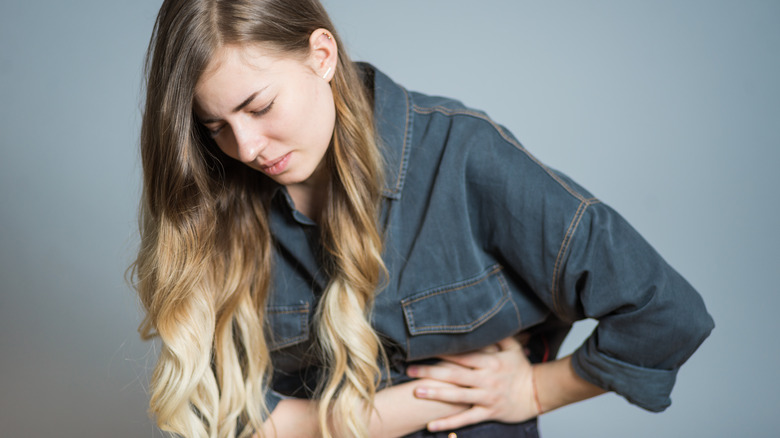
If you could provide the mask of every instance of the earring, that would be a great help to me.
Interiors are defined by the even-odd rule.
[[[327,71],[325,73],[322,77],[324,79],[326,78],[331,71],[333,69],[330,67],[328,67]]]
[[[327,37],[328,40],[330,40],[333,38],[327,33],[323,33],[323,35]]]

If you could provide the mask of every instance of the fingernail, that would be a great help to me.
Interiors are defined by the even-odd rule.
[[[416,377],[419,371],[419,368],[415,366],[411,366],[407,368],[407,375],[411,376],[412,377]]]
[[[436,432],[436,431],[440,430],[439,423],[435,422],[432,422],[428,424],[428,430],[432,432]]]
[[[415,390],[415,395],[419,397],[426,397],[428,394],[429,396],[429,390],[425,387],[417,387]]]

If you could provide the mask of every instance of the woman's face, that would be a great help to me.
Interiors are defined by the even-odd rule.
[[[198,119],[210,132],[220,149],[226,154],[267,175],[278,183],[288,186],[306,185],[318,169],[332,138],[335,120],[335,108],[329,81],[332,74],[326,67],[332,58],[326,53],[314,51],[304,59],[276,54],[260,45],[245,45],[223,47],[197,84],[195,92],[195,112]],[[330,44],[325,35],[325,44]]]

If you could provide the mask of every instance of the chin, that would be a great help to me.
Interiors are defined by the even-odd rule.
[[[303,183],[309,179],[310,174],[303,174],[305,175],[289,173],[291,174],[283,173],[285,174],[277,175],[274,177],[268,176],[280,184],[286,186],[299,184]]]

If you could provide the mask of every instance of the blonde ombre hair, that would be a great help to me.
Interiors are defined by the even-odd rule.
[[[322,5],[316,0],[165,0],[157,18],[146,61],[146,100],[141,133],[141,153],[144,177],[140,220],[141,248],[132,269],[133,281],[147,314],[138,330],[144,340],[159,336],[163,345],[150,385],[150,409],[161,429],[189,437],[246,437],[255,432],[262,435],[262,423],[269,413],[263,398],[272,370],[266,337],[265,307],[271,281],[271,236],[267,218],[270,184],[262,174],[222,154],[193,115],[194,87],[219,48],[229,44],[261,44],[295,57],[308,55],[310,33],[319,28],[329,29],[340,48],[340,41]],[[326,268],[331,280],[315,313],[317,341],[328,374],[318,390],[318,419],[323,436],[367,436],[367,417],[374,397],[384,351],[369,322],[373,297],[385,269],[381,257],[382,241],[377,222],[382,180],[382,165],[373,127],[371,100],[347,54],[341,49],[332,86],[337,117],[333,139],[324,159],[331,176],[326,204],[321,217],[322,243],[329,257]],[[247,426],[237,431],[239,421]]]

